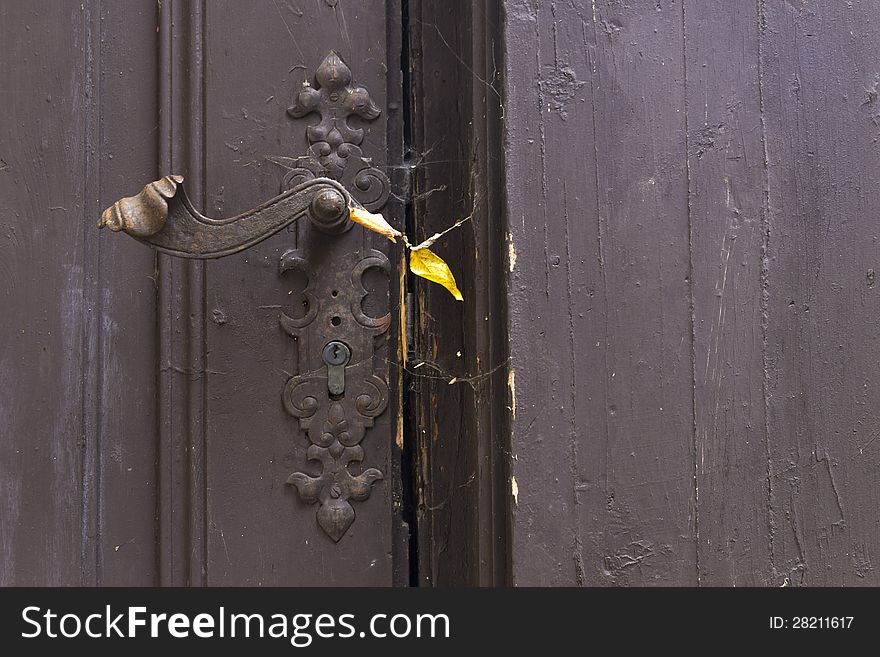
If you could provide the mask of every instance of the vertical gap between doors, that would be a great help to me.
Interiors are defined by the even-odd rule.
[[[415,441],[410,439],[415,433],[413,422],[412,386],[409,374],[404,369],[403,378],[404,393],[403,398],[404,446],[402,456],[401,472],[403,495],[403,519],[409,528],[408,557],[410,586],[419,586],[419,563],[416,485],[415,477],[418,471],[415,460],[419,451],[415,447]],[[411,90],[410,0],[401,0],[401,54],[403,137],[405,177],[404,214],[404,232],[409,235],[415,235],[415,221],[412,194],[413,179],[411,171],[413,147],[413,102]],[[410,289],[409,277],[403,277],[405,289],[401,290],[401,297],[405,302],[406,314],[405,319],[408,351],[414,337],[412,330],[413,305],[415,298]]]

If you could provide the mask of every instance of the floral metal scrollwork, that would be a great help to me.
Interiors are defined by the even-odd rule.
[[[307,81],[287,111],[292,118],[302,118],[314,113],[320,115],[320,122],[307,127],[310,154],[293,160],[283,183],[283,188],[288,189],[315,177],[327,177],[340,182],[358,202],[371,211],[376,211],[384,205],[390,193],[390,183],[388,177],[365,157],[361,148],[365,135],[365,129],[351,126],[348,119],[358,117],[364,121],[372,121],[382,113],[365,88],[352,84],[352,72],[337,53],[331,51],[316,71],[314,86]]]
[[[389,390],[383,340],[390,326],[390,314],[372,318],[363,306],[367,292],[362,281],[367,269],[378,268],[390,275],[390,262],[382,252],[369,248],[370,237],[353,230],[348,209],[358,203],[375,212],[384,205],[390,194],[390,181],[361,151],[367,128],[348,123],[352,116],[369,123],[381,114],[365,88],[352,84],[352,72],[335,52],[331,52],[316,71],[314,86],[306,83],[287,112],[296,119],[318,113],[319,121],[307,128],[309,154],[298,158],[270,158],[289,169],[279,195],[236,216],[221,219],[204,216],[195,209],[184,191],[182,176],[171,175],[148,184],[139,194],[118,200],[103,213],[97,226],[124,232],[160,252],[183,258],[212,259],[236,254],[286,229],[297,231],[299,249],[287,250],[280,260],[280,275],[297,269],[306,274],[309,282],[302,295],[303,313],[281,312],[278,320],[283,330],[297,341],[298,374],[289,378],[283,390],[284,409],[296,419],[309,440],[305,458],[321,467],[319,472],[293,472],[286,480],[306,503],[321,505],[316,513],[319,526],[337,543],[350,529],[356,517],[352,503],[369,499],[374,484],[384,478],[381,467],[358,467],[368,457],[388,458],[387,448],[365,449],[363,439],[389,405]],[[388,301],[388,285],[380,285],[373,301]],[[334,360],[343,352],[345,360]]]
[[[390,328],[390,313],[374,318],[362,307],[367,294],[363,280],[368,269],[376,268],[390,275],[391,265],[385,253],[367,247],[360,231],[341,231],[333,236],[310,231],[301,235],[299,248],[286,251],[280,261],[281,276],[296,270],[306,276],[307,284],[301,295],[302,306],[297,314],[298,299],[290,310],[281,312],[278,320],[283,330],[298,342],[298,375],[288,378],[282,397],[285,410],[296,419],[308,440],[305,458],[315,470],[291,472],[287,480],[305,503],[319,505],[316,516],[319,527],[337,543],[353,525],[356,513],[353,503],[367,501],[375,483],[385,479],[381,467],[360,467],[371,453],[384,454],[385,449],[365,449],[364,438],[388,405],[390,392],[382,367],[374,367],[377,347]],[[335,52],[331,52],[316,71],[314,86],[307,84],[298,92],[288,114],[296,119],[318,113],[320,120],[306,129],[310,154],[296,159],[272,158],[289,169],[281,187],[288,188],[319,178],[340,182],[352,199],[375,211],[384,205],[390,193],[389,179],[364,156],[360,147],[365,137],[365,129],[348,124],[352,116],[369,122],[381,115],[366,89],[352,84],[352,73]],[[323,361],[323,350],[335,343],[345,348],[349,356],[343,365],[335,364],[331,383],[330,361]]]
[[[299,342],[306,361],[307,373],[289,378],[283,392],[283,401],[286,411],[298,420],[310,443],[306,454],[307,460],[319,463],[322,471],[314,475],[303,472],[293,472],[286,482],[296,487],[302,501],[321,504],[317,514],[318,525],[335,541],[339,541],[355,520],[355,511],[350,502],[366,500],[370,496],[372,484],[384,478],[380,469],[371,466],[354,475],[349,470],[350,465],[363,462],[364,450],[361,444],[368,430],[388,406],[389,390],[386,381],[373,370],[374,337],[386,333],[390,324],[390,315],[374,318],[365,314],[361,305],[366,294],[362,282],[364,271],[373,266],[390,272],[390,263],[383,253],[375,251],[330,273],[323,271],[321,276],[313,276],[307,262],[298,252],[291,250],[282,255],[281,271],[302,270],[309,276],[309,283],[303,293],[307,308],[303,318],[294,318],[283,312],[279,319],[282,328]],[[327,372],[318,364],[315,355],[327,341],[340,336],[345,338],[352,353],[351,364],[346,367],[346,390],[343,396],[331,395],[328,389]],[[349,286],[345,296],[340,291],[347,281]]]

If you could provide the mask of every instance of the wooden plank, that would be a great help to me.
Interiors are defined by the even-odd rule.
[[[277,275],[280,254],[297,243],[297,229],[275,236],[241,254],[207,265],[207,442],[208,582],[218,585],[389,585],[393,582],[391,449],[397,414],[393,402],[364,439],[365,463],[380,468],[388,478],[374,486],[370,500],[356,505],[357,518],[345,538],[335,545],[315,522],[316,507],[305,505],[285,482],[292,470],[312,470],[306,461],[307,441],[296,420],[284,411],[280,394],[289,376],[300,371],[297,344],[278,326],[279,311],[300,302],[293,277]],[[382,168],[388,159],[388,120],[400,111],[399,98],[386,92],[388,69],[400,63],[386,39],[386,20],[399,17],[370,2],[308,3],[266,1],[242,15],[235,2],[218,2],[207,5],[205,104],[205,188],[208,213],[228,217],[277,194],[285,171],[267,158],[294,157],[307,153],[306,127],[315,117],[295,121],[285,113],[293,98],[331,49],[336,49],[352,70],[355,82],[366,87],[383,113],[377,120],[364,125],[367,135],[362,149]],[[387,240],[364,231],[364,244],[388,251]],[[381,347],[377,364],[393,358],[393,344]]]
[[[502,329],[504,321],[505,235],[501,204],[500,88],[498,4],[493,1],[465,3],[411,2],[413,128],[411,162],[413,174],[413,234],[418,241],[447,228],[462,217],[470,220],[444,237],[434,248],[452,267],[465,300],[457,302],[443,288],[412,277],[411,309],[414,318],[408,374],[416,410],[408,437],[415,445],[420,586],[493,585],[508,583],[507,534],[508,487],[506,473],[506,342]]]
[[[835,585],[878,584],[876,564],[880,527],[876,521],[880,490],[880,472],[878,468],[880,391],[876,384],[880,359],[877,322],[880,299],[874,272],[878,269],[877,248],[880,163],[876,156],[878,137],[877,62],[880,57],[880,4],[874,1],[855,3],[761,3],[762,84],[769,164],[768,235],[765,278],[767,426],[770,456],[771,552],[776,584]]]
[[[508,226],[511,234],[510,313],[513,483],[513,577],[518,584],[690,584],[696,582],[691,340],[689,319],[687,189],[685,165],[682,17],[680,6],[622,6],[615,2],[596,2],[593,9],[556,2],[538,4],[506,2],[505,98]]]
[[[0,370],[0,486],[3,508],[0,518],[0,583],[7,585],[149,584],[155,581],[153,532],[155,436],[154,309],[154,257],[137,244],[98,233],[93,224],[103,207],[152,176],[155,170],[154,36],[156,19],[152,9],[102,9],[94,2],[52,8],[25,3],[0,7],[0,83],[5,109],[0,140],[0,266],[4,283]],[[131,87],[130,79],[145,79],[145,83]]]
[[[158,255],[157,260],[159,345],[158,362],[159,451],[158,458],[158,525],[159,581],[162,586],[198,586],[206,584],[207,570],[205,448],[206,406],[205,263]],[[205,0],[191,0],[160,5],[158,25],[159,93],[160,100],[158,125],[160,174],[184,173],[188,194],[201,207],[204,199],[204,163],[205,121],[203,81],[204,77]]]
[[[156,7],[129,3],[95,3],[94,21],[101,21],[93,36],[96,57],[100,52],[100,67],[95,69],[95,97],[100,101],[100,121],[92,148],[97,148],[96,177],[100,182],[99,197],[82,219],[86,238],[97,253],[88,281],[99,313],[87,311],[89,338],[97,341],[96,351],[85,354],[91,368],[98,361],[97,395],[86,400],[96,417],[98,441],[95,446],[100,470],[96,510],[99,526],[96,576],[85,580],[99,585],[140,586],[157,584],[155,529],[157,470],[157,362],[156,255],[137,242],[94,230],[95,215],[119,198],[136,192],[144,182],[154,178],[158,169],[157,116],[158,112]]]
[[[762,277],[765,218],[763,211],[765,170],[759,82],[759,25],[757,4],[688,2],[684,5],[687,77],[687,125],[694,329],[698,577],[700,584],[722,586],[764,585],[772,583],[769,547],[769,514],[762,344]]]
[[[407,437],[417,445],[412,454],[416,468],[416,506],[420,585],[472,583],[478,576],[478,561],[475,556],[477,486],[473,485],[477,471],[473,425],[474,388],[466,383],[468,376],[467,322],[463,306],[442,289],[413,280],[409,284],[409,313],[413,316],[408,375],[416,410]],[[471,213],[468,125],[462,118],[470,106],[470,71],[449,53],[467,53],[469,9],[461,3],[414,2],[410,4],[412,32],[413,150],[409,157],[413,170],[413,237],[416,242],[444,229],[457,219]],[[435,248],[449,261],[468,305],[477,291],[462,271],[460,253],[473,253],[472,229],[452,233]],[[448,385],[455,377],[461,384]],[[448,111],[452,102],[456,111]]]
[[[89,20],[71,4],[65,12],[44,12],[34,5],[5,5],[0,12],[2,79],[0,85],[6,109],[0,143],[0,210],[4,317],[0,369],[2,388],[0,462],[4,509],[0,516],[2,542],[0,580],[5,585],[79,585],[83,510],[81,493],[83,425],[82,346],[84,335],[84,224],[80,221],[90,204],[84,199],[83,158],[87,127],[81,96],[73,91],[85,81],[84,54]],[[68,72],[62,80],[55,77],[61,69]]]

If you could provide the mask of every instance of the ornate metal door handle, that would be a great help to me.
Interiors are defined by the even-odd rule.
[[[237,253],[273,235],[301,217],[308,216],[314,226],[323,232],[336,233],[344,231],[350,224],[348,213],[350,197],[340,183],[328,178],[313,178],[242,214],[226,219],[210,219],[194,209],[184,190],[182,176],[170,175],[146,185],[138,195],[121,199],[105,210],[98,223],[98,228],[107,227],[114,231],[123,231],[159,251],[183,258],[211,259]]]
[[[280,312],[280,328],[297,341],[301,373],[289,378],[282,393],[282,403],[308,437],[307,460],[320,464],[317,473],[294,472],[286,479],[304,502],[319,504],[317,523],[332,540],[338,542],[353,524],[356,515],[351,502],[367,500],[374,483],[383,479],[383,472],[375,467],[361,468],[359,474],[351,474],[349,466],[364,460],[363,438],[388,405],[387,363],[376,368],[374,362],[386,363],[382,336],[387,334],[391,321],[390,312],[380,317],[367,316],[361,304],[367,294],[362,281],[365,271],[374,267],[389,273],[391,266],[386,254],[366,246],[362,235],[352,230],[348,207],[355,204],[376,212],[385,204],[390,192],[389,179],[360,151],[366,130],[348,125],[349,116],[357,116],[364,121],[374,121],[381,113],[364,88],[352,85],[352,73],[335,52],[331,52],[317,69],[314,85],[306,83],[287,112],[294,119],[318,113],[320,121],[308,127],[309,154],[296,158],[271,158],[288,169],[281,186],[282,193],[250,211],[227,219],[209,219],[195,210],[184,192],[182,176],[170,175],[149,184],[137,195],[117,201],[103,213],[97,226],[125,232],[158,251],[183,258],[210,259],[237,253],[264,240],[304,216],[320,232],[305,241],[302,250],[287,250],[280,259],[279,274],[298,269],[308,276],[306,313],[299,318]]]

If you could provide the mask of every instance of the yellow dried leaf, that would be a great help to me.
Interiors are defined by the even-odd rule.
[[[353,207],[349,207],[350,218],[355,222],[367,228],[384,236],[394,243],[396,243],[396,238],[402,234],[391,226],[380,213],[372,213],[363,208]]]
[[[462,294],[458,289],[453,275],[445,261],[435,254],[430,249],[423,248],[410,251],[410,269],[414,274],[443,286],[459,301],[463,300]]]

